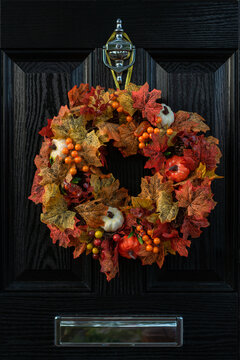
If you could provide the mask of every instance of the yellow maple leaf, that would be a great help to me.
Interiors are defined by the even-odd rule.
[[[70,229],[74,229],[75,221],[75,212],[68,210],[67,203],[64,198],[60,193],[59,186],[53,183],[54,184],[48,184],[44,186],[45,192],[43,196],[44,211],[41,215],[41,222],[51,225],[55,225],[59,230],[63,231],[68,228]]]
[[[132,83],[130,83],[126,88],[124,91],[120,91],[118,94],[118,100],[120,104],[126,112],[130,114],[131,116],[135,113],[137,109],[133,108],[133,105],[134,101],[132,98],[132,91],[138,91],[140,88],[140,86],[138,86]]]
[[[150,199],[145,199],[138,197],[132,197],[131,199],[133,207],[136,208],[152,209],[153,207],[153,201]]]

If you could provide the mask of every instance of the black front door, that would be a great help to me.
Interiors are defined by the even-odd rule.
[[[237,179],[238,159],[238,34],[237,1],[140,1],[55,1],[1,0],[1,77],[2,81],[1,114],[1,157],[3,173],[1,177],[2,237],[2,269],[0,358],[4,360],[11,359],[123,359],[182,359],[238,360],[238,301],[237,274],[238,256],[237,231],[238,183]],[[41,139],[37,132],[46,124],[46,119],[57,115],[60,106],[67,103],[67,91],[82,82],[96,86],[115,87],[110,72],[102,63],[102,47],[113,30],[118,16],[123,20],[123,26],[137,48],[137,56],[132,79],[135,84],[142,84],[147,80],[152,88],[162,89],[163,101],[170,105],[174,111],[181,109],[199,113],[206,119],[212,130],[212,135],[219,138],[223,157],[218,171],[225,177],[214,184],[215,200],[219,203],[210,218],[211,226],[197,239],[193,241],[188,259],[170,255],[161,271],[156,265],[143,267],[140,263],[124,259],[120,263],[120,277],[108,283],[95,262],[89,256],[73,260],[71,250],[52,245],[47,227],[39,221],[40,209],[28,200],[35,169],[33,160],[40,147]],[[178,348],[79,348],[55,347],[54,342],[54,317],[60,315],[76,315],[84,316],[182,316],[184,325],[183,346]],[[131,163],[127,162],[119,166],[117,175],[133,195],[138,189],[142,164],[135,164],[136,180],[131,178]]]

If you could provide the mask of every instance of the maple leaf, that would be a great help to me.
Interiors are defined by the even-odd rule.
[[[156,102],[157,99],[161,98],[161,91],[155,89],[150,92],[149,91],[149,87],[148,83],[146,83],[137,91],[133,91],[132,93],[132,97],[134,101],[133,107],[142,111],[142,116],[147,118],[153,125],[157,125],[156,121],[156,117],[162,109],[162,105]]]
[[[175,114],[175,118],[174,122],[171,127],[174,131],[179,132],[183,131],[190,132],[190,131],[197,132],[201,132],[199,131],[205,132],[211,129],[206,125],[204,121],[205,121],[199,114],[180,110]]]
[[[39,176],[40,171],[38,168],[37,171],[35,173],[31,190],[31,194],[28,198],[28,199],[33,201],[36,204],[42,203],[42,199],[44,192],[45,191],[43,186],[40,183],[42,179],[43,178]]]
[[[150,199],[145,199],[138,197],[131,197],[132,204],[134,208],[135,208],[152,209],[153,207],[153,201]]]
[[[49,225],[55,225],[59,230],[63,231],[68,228],[70,229],[74,229],[75,223],[75,212],[69,211],[67,205],[67,203],[64,198],[61,194],[58,185],[54,184],[48,184],[44,186],[45,192],[43,196],[43,206],[44,204],[43,212],[41,215],[41,221]]]
[[[113,249],[108,240],[103,240],[101,244],[101,247],[105,256],[101,257],[100,256],[101,272],[106,273],[107,279],[109,281],[114,278],[119,271],[118,256],[118,247],[117,243]]]
[[[155,202],[157,203],[160,191],[164,191],[171,192],[173,191],[172,182],[170,181],[163,183],[163,176],[158,173],[155,173],[154,175],[150,177],[146,177],[141,179],[141,192],[139,195],[140,198],[146,199],[150,199]]]
[[[161,170],[163,166],[166,159],[164,155],[163,156],[163,152],[167,150],[168,146],[167,141],[168,143],[168,137],[165,135],[163,136],[155,135],[156,134],[152,135],[152,143],[148,144],[143,150],[144,156],[151,158],[146,162],[144,168],[148,168],[150,169],[154,168],[157,172]]]
[[[194,171],[197,167],[199,163],[199,160],[194,153],[192,149],[184,149],[183,152],[183,157],[181,163],[191,171]]]
[[[204,217],[215,207],[216,203],[212,200],[213,195],[210,186],[207,184],[200,184],[202,185],[195,188],[194,187],[189,179],[186,183],[181,186],[180,190],[175,190],[177,201],[178,199],[178,206],[181,207],[187,208],[187,212],[188,216],[193,216],[196,218],[200,218]]]
[[[119,148],[122,153],[123,157],[127,157],[128,156],[137,154],[138,150],[138,142],[137,138],[134,134],[135,129],[136,131],[136,126],[133,121],[132,122],[125,124],[120,125],[118,129],[119,133],[120,139],[119,141],[114,141],[114,146],[118,148]]]
[[[89,241],[89,236],[87,232],[83,230],[78,231],[78,234],[73,237],[70,237],[70,241],[69,246],[70,247],[74,246],[75,248],[73,253],[73,257],[74,259],[80,256],[86,249],[87,242]]]
[[[75,222],[73,230],[68,228],[63,231],[62,231],[55,226],[53,225],[47,225],[50,230],[50,237],[52,238],[53,244],[56,244],[57,241],[59,241],[59,246],[66,248],[73,245],[70,245],[73,237],[78,237],[81,235],[81,231],[76,225],[76,223],[77,221],[75,217]]]
[[[85,144],[89,145],[98,149],[102,144],[99,139],[94,130],[90,131],[92,132],[87,133],[87,134],[83,142],[83,146]]]
[[[70,108],[84,104],[83,103],[83,99],[84,101],[85,97],[89,90],[89,85],[87,84],[81,83],[78,88],[76,84],[68,93],[68,97],[70,106]]]
[[[101,199],[102,203],[108,206],[117,207],[125,206],[127,203],[129,198],[128,191],[127,189],[123,188],[118,189],[120,185],[119,180],[115,180],[113,176],[111,178],[103,179],[98,179],[97,181],[96,177],[93,177],[92,182],[90,182],[94,184],[94,197],[100,199]]]
[[[120,106],[122,106],[125,112],[132,116],[136,112],[136,108],[133,107],[134,99],[133,101],[132,93],[133,91],[137,92],[140,88],[140,86],[138,86],[132,83],[129,83],[125,90],[118,92],[118,96],[117,98],[119,102]]]
[[[100,155],[101,155],[98,149],[95,147],[84,142],[83,141],[81,150],[79,153],[83,158],[88,165],[91,165],[97,167],[101,167],[102,165],[102,163],[100,159]]]
[[[141,192],[138,197],[144,199],[149,199],[156,203],[156,208],[157,216],[160,218],[161,222],[169,222],[176,218],[178,211],[178,207],[177,203],[174,203],[172,197],[173,186],[171,181],[163,182],[163,176],[158,173],[151,177],[142,178],[141,185]],[[155,219],[152,221],[154,222],[157,220]]]
[[[188,255],[188,251],[185,246],[190,247],[191,243],[191,241],[189,240],[185,240],[181,238],[180,238],[179,234],[177,230],[171,230],[171,232],[169,233],[164,233],[162,234],[164,238],[170,240],[171,242],[171,246],[173,250],[178,252],[180,256],[184,256],[187,257]]]
[[[178,252],[180,256],[183,256],[188,257],[188,251],[186,247],[190,247],[191,243],[191,241],[189,240],[185,240],[181,238],[175,238],[171,240],[171,245],[173,250]]]
[[[99,127],[98,136],[101,140],[102,139],[103,142],[110,141],[111,139],[116,141],[120,141],[120,136],[118,130],[119,125],[108,122],[104,122],[97,124],[98,129]]]
[[[206,164],[206,169],[208,170],[212,170],[216,168],[216,164],[218,164],[222,155],[220,150],[217,145],[218,141],[218,140],[211,136],[207,138],[206,138],[202,136],[200,139],[200,161],[204,164]],[[216,142],[215,140],[217,140],[217,144]]]
[[[52,119],[47,119],[48,123],[47,126],[43,127],[39,132],[40,135],[44,137],[45,137],[45,136],[49,138],[53,137],[54,134],[53,133],[51,127]]]
[[[68,167],[60,160],[58,156],[57,156],[54,162],[51,167],[46,167],[42,168],[39,174],[42,178],[40,184],[43,185],[54,183],[59,184],[64,180],[68,171]]]
[[[40,169],[48,166],[49,164],[49,158],[51,150],[50,146],[51,144],[51,140],[47,138],[45,138],[45,140],[46,141],[42,142],[42,145],[38,156],[37,154],[34,160],[35,166],[36,164],[37,169]]]
[[[54,135],[55,138],[65,138],[69,137],[73,139],[75,143],[80,143],[85,139],[87,135],[87,131],[85,127],[86,122],[83,116],[82,115],[76,118],[71,114],[66,114],[68,115],[64,118],[54,117],[52,123],[52,128]]]
[[[186,216],[181,227],[181,231],[183,235],[183,239],[186,240],[190,236],[193,238],[198,238],[202,232],[200,228],[202,227],[205,228],[209,226],[209,223],[207,219],[205,218],[196,219],[195,217],[191,216]]]
[[[146,251],[146,247],[145,245],[141,245],[139,251],[137,252],[137,256],[140,257],[143,266],[144,265],[150,265],[154,263],[155,261],[158,265],[160,269],[163,265],[165,257],[164,246],[163,244],[160,244],[159,248],[159,252],[156,254],[152,252]]]
[[[92,174],[91,177],[90,183],[93,188],[93,190],[95,193],[96,194],[100,192],[100,191],[103,187],[107,187],[112,184],[115,180],[115,179],[111,173],[110,176],[106,178],[101,178],[100,175],[94,174]]]
[[[93,120],[93,124],[95,124],[99,122],[105,121],[111,118],[112,118],[113,113],[113,109],[110,104],[110,94],[109,92],[105,92],[103,87],[99,86],[95,87],[97,88],[91,88],[91,90],[88,94],[84,100],[85,105],[80,109],[80,113],[88,117],[88,119],[89,119]]]
[[[177,202],[173,202],[172,194],[166,191],[160,191],[157,201],[157,211],[159,214],[159,218],[162,223],[169,222],[170,222],[175,219],[178,213],[179,207],[178,209],[178,204]]]
[[[93,200],[85,203],[81,204],[76,207],[75,206],[76,211],[80,214],[85,221],[88,226],[94,228],[105,225],[102,219],[102,216],[107,215],[108,207],[108,206],[104,205],[101,201],[97,200]]]

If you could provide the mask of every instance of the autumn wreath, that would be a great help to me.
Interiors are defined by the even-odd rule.
[[[85,252],[100,261],[101,269],[107,276],[108,281],[119,272],[118,255],[131,259],[139,258],[144,266],[156,262],[161,269],[167,254],[187,256],[191,242],[188,237],[195,238],[200,237],[201,229],[209,225],[207,217],[215,205],[211,188],[212,179],[220,177],[214,174],[221,155],[216,138],[203,135],[209,128],[201,116],[196,113],[184,111],[172,112],[171,108],[160,101],[161,91],[155,89],[149,93],[149,85],[138,86],[130,83],[125,90],[109,89],[106,93],[101,86],[89,89],[88,83],[73,87],[68,93],[69,106],[62,106],[57,116],[49,120],[47,125],[39,132],[44,138],[40,152],[35,159],[36,170],[31,193],[29,198],[37,204],[42,203],[41,221],[47,224],[54,244],[58,241],[59,246],[75,248],[73,254],[74,258]],[[139,153],[147,158],[144,168],[151,169],[153,175],[142,178],[141,192],[137,197],[129,196],[127,188],[120,188],[119,181],[106,171],[107,165],[106,146],[109,142],[121,151],[124,158]]]

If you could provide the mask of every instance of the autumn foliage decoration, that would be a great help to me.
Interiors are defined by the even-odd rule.
[[[66,248],[72,246],[74,259],[84,253],[99,261],[102,270],[110,281],[119,272],[118,261],[119,256],[131,259],[140,259],[143,265],[150,265],[155,262],[161,268],[168,253],[187,257],[192,238],[197,238],[209,224],[207,217],[216,204],[211,189],[211,182],[218,177],[215,172],[221,156],[217,138],[205,135],[209,128],[202,117],[196,113],[179,110],[174,114],[170,107],[161,102],[161,91],[155,89],[150,92],[148,84],[138,86],[130,83],[125,90],[104,89],[99,86],[89,89],[88,83],[73,87],[68,93],[69,106],[62,106],[58,115],[48,121],[47,125],[40,132],[44,139],[39,154],[35,157],[36,172],[34,177],[30,199],[37,204],[42,204],[41,221],[48,226],[53,243]],[[107,172],[107,142],[120,150],[124,158],[140,153],[146,159],[145,168],[151,171],[153,175],[142,178],[141,191],[137,197],[130,196],[127,189],[120,187],[119,180],[114,178],[112,174]]]

